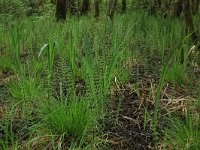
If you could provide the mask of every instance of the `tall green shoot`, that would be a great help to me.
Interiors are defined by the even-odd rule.
[[[21,33],[21,27],[16,26],[16,27],[13,28],[11,35],[12,39],[11,38],[12,42],[12,49],[14,53],[14,70],[18,75],[19,76],[21,75],[22,71],[20,60],[20,49]]]
[[[95,101],[96,97],[96,93],[95,88],[96,90],[95,86],[94,77],[94,71],[92,58],[91,53],[90,43],[89,39],[89,35],[87,35],[85,41],[85,46],[84,50],[85,50],[86,61],[86,65],[87,71],[86,71],[88,76],[90,88],[92,95],[92,96]]]
[[[47,44],[43,45],[41,49],[40,50],[39,54],[38,55],[38,59],[46,48],[47,49],[48,65],[48,74],[47,79],[49,88],[48,91],[48,99],[50,96],[50,92],[52,84],[52,74],[54,61],[55,55],[55,49],[58,48],[58,44],[57,41],[53,40],[55,41],[50,41],[49,44]]]
[[[76,66],[76,61],[75,63],[76,59],[75,61],[76,57],[76,50],[74,42],[73,38],[74,40],[74,37],[72,32],[71,30],[69,37],[69,52],[70,56],[69,54],[70,58],[70,64],[73,78],[75,81],[75,76],[76,68],[75,70]]]
[[[184,43],[188,38],[189,37],[191,36],[189,35],[185,37],[181,43],[176,46],[178,47],[175,47],[173,51],[172,50],[164,65],[161,72],[159,84],[158,90],[155,98],[155,103],[154,114],[153,121],[153,125],[155,128],[158,122],[158,110],[159,106],[160,98],[162,91],[162,90],[164,83],[165,77],[168,69],[169,63],[174,54],[177,50],[178,49],[180,48],[181,49]]]

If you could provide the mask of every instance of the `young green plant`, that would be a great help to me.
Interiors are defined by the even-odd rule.
[[[55,49],[59,47],[59,43],[58,45],[57,41],[54,40],[53,42],[52,40],[48,43],[50,44],[47,44],[43,45],[41,49],[40,50],[39,55],[38,53],[38,58],[40,57],[45,49],[47,49],[48,66],[48,74],[47,79],[49,88],[48,91],[48,98],[50,98],[50,94],[52,83],[52,74],[54,61],[55,55]]]

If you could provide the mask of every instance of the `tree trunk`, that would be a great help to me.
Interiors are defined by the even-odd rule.
[[[158,8],[161,8],[162,3],[161,0],[157,0],[157,4]]]
[[[125,13],[126,11],[126,0],[122,0],[122,8],[121,9],[122,13]]]
[[[55,5],[56,5],[56,0],[50,0],[51,3]]]
[[[191,0],[191,9],[194,16],[197,12],[198,14],[200,0]]]
[[[182,0],[176,0],[178,1],[174,1],[172,5],[173,5],[172,8],[172,16],[173,18],[177,18],[180,17],[181,14],[183,9],[182,6]]]
[[[184,19],[185,29],[185,33],[186,35],[191,34],[192,40],[195,41],[197,37],[196,36],[194,28],[192,15],[190,7],[190,0],[183,0],[183,11]]]
[[[195,8],[194,9],[195,13],[198,13],[199,11],[200,0],[196,0]]]
[[[56,14],[55,14],[57,21],[61,21],[66,20],[66,0],[57,0],[56,3]]]
[[[97,18],[99,17],[99,0],[95,0],[94,3],[94,13],[95,11],[94,17]]]
[[[191,0],[191,10],[193,15],[194,13],[194,9],[195,5],[194,7],[195,3],[196,0]]]
[[[117,0],[110,0],[108,4],[107,16],[112,22],[113,20],[115,11],[117,3]]]
[[[88,13],[89,9],[89,0],[83,0],[82,7],[82,15],[86,15]]]

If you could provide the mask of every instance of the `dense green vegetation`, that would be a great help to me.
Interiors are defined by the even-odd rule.
[[[124,3],[121,11],[121,4],[112,5],[105,1],[93,1],[100,3],[100,13],[97,17],[96,12],[92,10],[93,6],[91,1],[90,11],[84,15],[78,12],[70,13],[68,3],[66,20],[62,21],[55,17],[56,8],[54,4],[47,0],[30,1],[20,0],[0,0],[0,150],[43,149],[84,149],[88,150],[101,149],[173,149],[196,150],[200,149],[200,76],[199,47],[200,15],[199,10],[192,15],[193,30],[187,25],[187,14],[183,12],[178,18],[170,17],[170,10],[160,9],[149,1],[127,1],[126,10]],[[115,15],[109,16],[109,8],[114,7]],[[153,7],[156,12],[152,13]]]

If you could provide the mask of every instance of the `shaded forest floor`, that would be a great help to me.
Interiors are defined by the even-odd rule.
[[[195,82],[199,80],[199,72],[198,72],[193,83],[187,83],[193,85],[182,85],[182,87],[178,87],[174,90],[173,86],[167,83],[163,88],[162,93],[160,98],[159,115],[159,124],[157,130],[157,136],[152,130],[152,124],[151,124],[154,112],[155,104],[155,95],[156,89],[157,84],[153,84],[159,82],[158,74],[148,74],[148,76],[140,75],[140,79],[138,84],[138,89],[134,86],[134,82],[137,77],[133,75],[131,79],[128,83],[124,85],[120,85],[119,83],[115,83],[112,93],[112,101],[109,101],[107,105],[107,114],[104,126],[103,132],[106,133],[105,137],[110,149],[120,149],[118,150],[127,149],[133,150],[160,149],[164,149],[162,142],[164,133],[163,133],[162,129],[169,126],[168,113],[175,113],[184,118],[184,112],[188,109],[196,109],[193,103],[193,98],[197,96],[196,89],[198,89],[199,84]],[[188,90],[188,86],[192,86],[191,92]],[[188,104],[190,105],[188,108]]]

